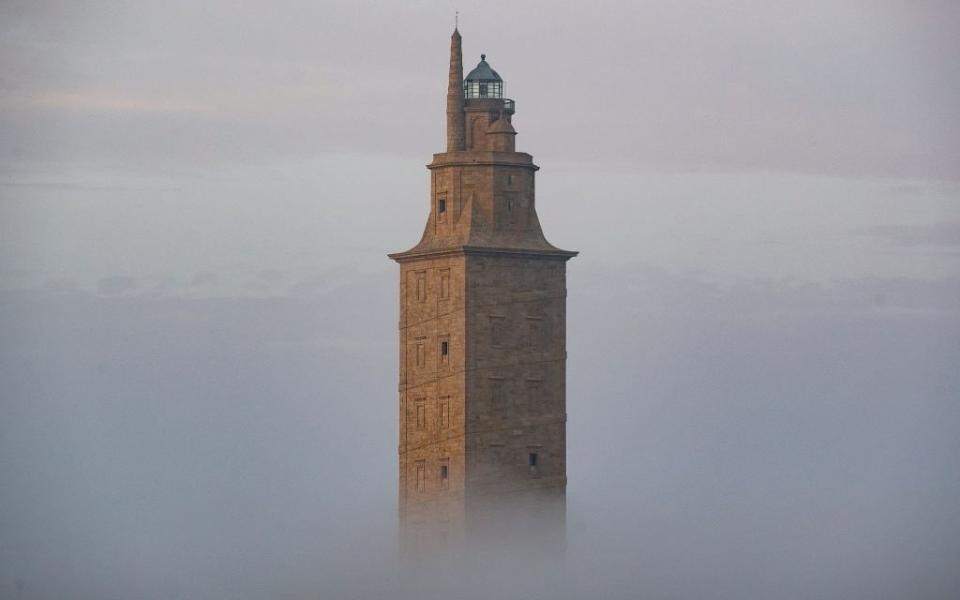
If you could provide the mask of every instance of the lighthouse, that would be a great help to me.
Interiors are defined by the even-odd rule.
[[[399,373],[399,504],[402,540],[407,544],[434,535],[450,540],[493,535],[499,523],[522,528],[529,519],[562,530],[566,482],[566,262],[578,252],[559,249],[546,240],[537,215],[535,189],[536,166],[530,154],[516,151],[515,102],[504,96],[506,84],[484,55],[464,79],[461,34],[455,29],[451,38],[446,107],[446,151],[435,154],[428,167],[431,184],[427,222],[419,243],[408,250],[388,255],[400,266]]]

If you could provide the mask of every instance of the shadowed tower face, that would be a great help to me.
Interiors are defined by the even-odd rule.
[[[500,508],[519,508],[521,523],[511,522],[512,529],[542,512],[561,516],[555,527],[562,529],[563,495],[566,483],[565,428],[565,263],[577,253],[556,248],[545,240],[536,212],[534,176],[538,168],[529,154],[515,151],[514,101],[503,97],[503,81],[484,59],[463,79],[461,36],[455,29],[451,39],[447,100],[447,148],[428,165],[431,177],[430,211],[422,238],[415,248],[389,256],[400,264],[399,494],[402,541],[406,544],[435,534],[442,538],[478,537],[494,531]]]

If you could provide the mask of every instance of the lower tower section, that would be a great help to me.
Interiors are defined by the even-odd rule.
[[[562,548],[564,533],[566,471],[565,332],[566,295],[565,254],[464,248],[397,259],[401,261],[399,488],[402,545],[408,550],[429,550],[466,541],[493,542],[522,535],[525,540]]]

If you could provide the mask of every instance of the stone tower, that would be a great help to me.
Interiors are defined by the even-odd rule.
[[[565,337],[565,262],[578,253],[558,249],[545,240],[535,209],[535,165],[530,154],[515,151],[514,101],[503,97],[503,81],[484,59],[463,79],[461,36],[455,29],[451,41],[447,102],[447,148],[428,165],[431,176],[430,212],[421,241],[410,250],[390,255],[400,266],[399,496],[402,540],[408,544],[433,526],[442,538],[470,537],[491,531],[485,518],[502,506],[524,507],[520,515],[543,511],[562,515],[566,482]]]

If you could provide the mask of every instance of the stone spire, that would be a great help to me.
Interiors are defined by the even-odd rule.
[[[456,28],[451,38],[450,60],[447,99],[447,152],[461,151],[465,150],[465,125],[464,102],[463,75],[461,36]]]

